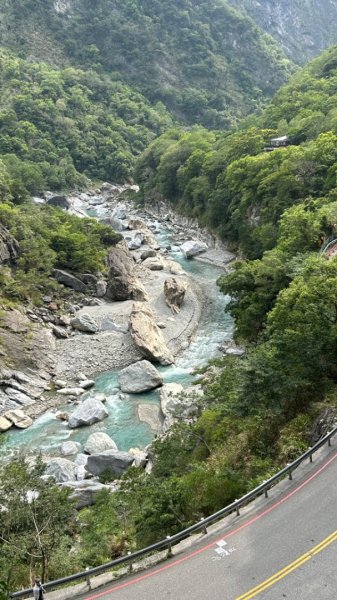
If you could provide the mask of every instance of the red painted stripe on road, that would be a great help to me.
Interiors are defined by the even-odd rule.
[[[297,493],[307,485],[329,466],[337,457],[337,452],[319,469],[299,486],[280,500],[267,509],[227,534],[203,547],[169,564],[150,572],[135,578],[130,581],[117,585],[110,589],[91,596],[87,596],[86,600],[94,600],[101,598],[118,590],[128,587],[167,570],[184,562],[200,554],[213,547],[218,541],[231,537],[247,527],[251,525],[274,510]]]

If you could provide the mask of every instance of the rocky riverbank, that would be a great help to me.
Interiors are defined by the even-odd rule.
[[[127,187],[104,184],[99,191],[65,197],[56,197],[47,193],[44,199],[33,199],[37,202],[47,202],[84,217],[87,211],[95,211],[97,217],[120,232],[123,240],[109,251],[108,270],[106,274],[76,276],[62,271],[55,272],[54,276],[72,295],[72,301],[64,302],[62,306],[57,305],[52,298],[45,298],[45,307],[26,311],[24,318],[29,324],[26,333],[38,341],[40,332],[48,342],[48,348],[31,342],[40,358],[35,362],[35,376],[44,382],[39,392],[29,397],[32,369],[24,386],[15,380],[15,375],[6,373],[6,381],[0,383],[1,400],[0,415],[8,414],[8,410],[24,409],[26,415],[33,418],[56,405],[77,401],[86,390],[80,373],[85,373],[86,378],[114,369],[120,369],[145,357],[155,362],[170,363],[188,346],[199,321],[203,302],[207,296],[169,255],[171,249],[188,257],[192,256],[223,268],[233,259],[232,255],[210,235],[200,230],[196,222],[165,212],[166,205],[136,212],[133,203],[122,198]],[[143,333],[132,329],[132,315],[136,305],[147,307],[137,318]],[[172,245],[157,243],[163,229],[170,234]],[[14,367],[25,375],[25,363],[16,357]],[[3,421],[3,431],[20,420],[10,415],[9,422]],[[29,420],[23,420],[23,425],[29,426]],[[157,348],[154,355],[152,346]]]

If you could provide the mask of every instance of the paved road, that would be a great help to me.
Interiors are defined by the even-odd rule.
[[[180,555],[150,570],[115,583],[104,590],[98,590],[82,597],[88,600],[99,598],[118,600],[224,600],[247,600],[254,598],[265,600],[331,600],[337,596],[337,454],[336,449],[314,467],[307,465],[295,474],[293,483],[283,482],[272,490],[268,501],[261,497],[245,517],[233,517],[216,536],[205,535],[202,542],[187,553]]]

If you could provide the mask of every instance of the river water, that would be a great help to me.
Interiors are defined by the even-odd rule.
[[[106,405],[110,414],[105,420],[90,427],[69,430],[66,423],[57,420],[53,411],[49,411],[37,419],[31,428],[21,431],[14,429],[1,436],[1,453],[9,457],[15,454],[19,449],[26,454],[35,454],[39,452],[50,455],[59,455],[60,444],[67,440],[78,441],[83,445],[91,433],[98,431],[104,431],[112,437],[121,451],[136,447],[143,448],[154,438],[154,433],[148,424],[139,421],[137,413],[137,404],[159,403],[159,390],[135,395],[126,395],[125,399],[120,399],[117,381],[117,371],[110,371],[96,377],[95,392],[104,392],[107,397]],[[211,359],[219,355],[219,346],[232,338],[233,324],[231,317],[225,313],[225,307],[229,299],[222,294],[216,285],[216,280],[222,272],[219,268],[196,260],[186,260],[178,251],[169,253],[197,283],[204,290],[205,300],[201,320],[189,347],[178,357],[175,364],[167,367],[159,367],[165,383],[174,382],[183,384],[185,388],[192,384],[195,378],[192,374],[193,370],[204,365]],[[159,244],[170,243],[170,233],[162,231],[158,238]],[[69,411],[69,404],[63,409]]]

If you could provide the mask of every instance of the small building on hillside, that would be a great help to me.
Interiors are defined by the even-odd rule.
[[[265,151],[268,152],[272,151],[279,148],[286,147],[291,144],[288,136],[280,136],[282,137],[278,137],[272,138],[270,140],[270,146],[266,147],[265,146]]]

